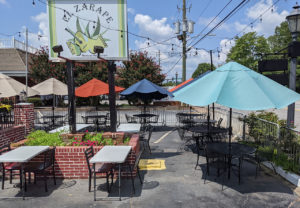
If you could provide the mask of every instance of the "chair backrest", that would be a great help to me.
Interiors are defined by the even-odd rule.
[[[217,123],[217,127],[219,128],[220,127],[223,120],[223,118],[219,118],[218,122]]]
[[[151,138],[151,137],[154,127],[150,125],[148,125],[148,142]]]
[[[143,152],[143,150],[142,148],[136,156],[136,158],[133,168],[134,171],[136,169],[139,163],[141,156]]]
[[[93,146],[91,146],[84,151],[87,164],[89,172],[91,173],[91,169],[89,160],[94,156]]]
[[[53,148],[45,152],[44,153],[44,164],[43,168],[46,169],[49,167],[54,165],[55,155],[55,153],[56,147],[53,147]]]
[[[7,152],[11,150],[10,145],[11,144],[6,144],[8,145],[4,145],[0,147],[0,155]]]

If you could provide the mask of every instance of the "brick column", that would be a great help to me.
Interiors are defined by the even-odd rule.
[[[34,105],[31,103],[18,103],[20,104],[16,104],[14,108],[14,118],[15,124],[20,125],[25,125],[25,133],[26,135],[33,129],[34,125]]]

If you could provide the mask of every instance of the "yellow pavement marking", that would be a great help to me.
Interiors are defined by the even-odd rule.
[[[165,164],[165,160],[153,159],[140,159],[139,164],[139,169],[142,170],[165,170],[166,168]]]
[[[160,138],[154,142],[152,142],[156,144],[160,142],[167,136],[172,132],[174,131],[174,129],[166,133]]]

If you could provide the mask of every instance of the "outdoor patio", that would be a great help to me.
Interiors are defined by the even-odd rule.
[[[264,167],[260,170],[257,178],[255,180],[255,165],[245,162],[242,174],[242,181],[239,186],[238,179],[234,173],[230,180],[224,177],[224,190],[222,190],[222,176],[216,177],[213,170],[204,185],[203,174],[206,162],[204,157],[200,157],[200,168],[194,169],[197,155],[188,148],[184,148],[183,142],[180,138],[175,128],[165,127],[157,127],[151,138],[150,144],[152,151],[151,156],[146,150],[142,156],[142,159],[149,158],[165,160],[166,170],[143,170],[141,171],[144,184],[141,186],[137,177],[135,179],[136,193],[132,197],[132,188],[130,179],[122,180],[122,187],[121,191],[122,201],[93,201],[93,192],[88,192],[88,179],[74,180],[67,180],[59,181],[55,187],[52,180],[48,180],[49,191],[45,193],[42,181],[37,181],[38,185],[29,184],[25,200],[22,200],[19,188],[15,188],[18,184],[19,180],[14,180],[12,186],[7,182],[4,190],[1,190],[1,194],[0,207],[108,207],[277,207],[290,207],[288,208],[300,207],[300,199],[297,194],[299,190],[268,169]],[[107,196],[105,189],[105,179],[97,180],[97,196]],[[118,196],[117,182],[116,180],[109,196]],[[17,199],[11,197],[21,197]]]

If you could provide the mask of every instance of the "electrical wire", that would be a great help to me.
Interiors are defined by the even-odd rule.
[[[216,29],[228,19],[230,18],[232,14],[242,6],[246,1],[249,2],[246,0],[241,1],[232,11],[231,11],[216,25],[208,32],[197,41],[193,44],[189,48],[187,51],[189,50],[196,45],[211,33]]]

